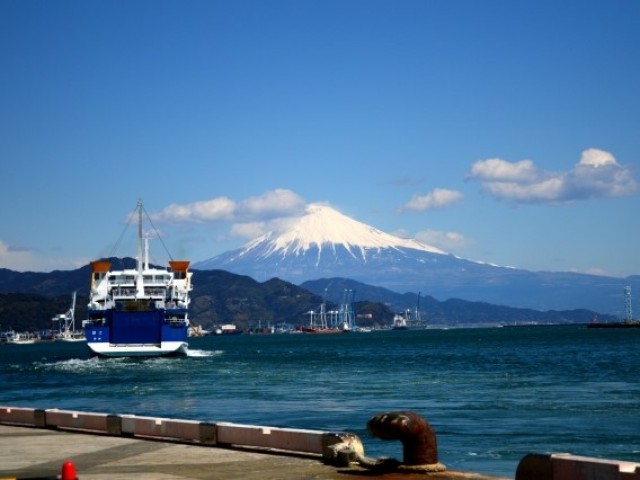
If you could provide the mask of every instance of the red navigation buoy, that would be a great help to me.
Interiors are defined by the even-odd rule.
[[[62,466],[61,476],[61,480],[77,480],[75,465],[70,461],[66,461]]]

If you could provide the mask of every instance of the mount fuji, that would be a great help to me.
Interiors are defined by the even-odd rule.
[[[192,268],[202,270],[219,269],[250,276],[261,282],[276,277],[297,284],[316,279],[346,278],[381,287],[400,293],[419,292],[441,300],[457,298],[539,310],[587,308],[602,312],[619,312],[623,307],[623,286],[636,284],[640,289],[640,275],[625,279],[564,272],[533,272],[463,259],[439,249],[411,239],[404,239],[384,232],[346,216],[326,205],[310,204],[303,215],[281,232],[270,232],[237,249],[194,264]]]

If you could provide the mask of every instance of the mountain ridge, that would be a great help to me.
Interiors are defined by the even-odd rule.
[[[354,292],[354,307],[360,326],[389,326],[395,313],[416,308],[418,295],[413,293],[400,294],[386,289],[342,278],[320,279],[300,286],[275,278],[261,283],[248,276],[236,274],[222,270],[194,271],[194,288],[190,310],[192,322],[206,329],[226,323],[234,323],[241,329],[284,322],[296,325],[307,325],[307,311],[318,308],[325,297],[328,309],[341,303],[346,288]],[[88,265],[72,271],[57,271],[34,275],[29,273],[0,269],[0,324],[3,330],[34,331],[51,328],[51,316],[67,310],[73,290],[78,292],[76,319],[86,318],[90,269]],[[561,324],[584,323],[590,320],[596,312],[583,309],[560,311],[539,311],[454,299],[441,302],[425,294],[420,301],[420,311],[430,327],[494,326],[514,323],[537,324]],[[613,321],[613,317],[603,314],[600,321]],[[121,259],[121,263],[133,263],[133,259]]]

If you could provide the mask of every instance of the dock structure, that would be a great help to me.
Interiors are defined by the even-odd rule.
[[[371,471],[354,461],[347,461],[335,452],[344,451],[364,455],[361,439],[350,433],[245,425],[224,422],[214,423],[175,419],[36,408],[0,407],[0,479],[47,480],[61,478],[60,472],[71,463],[78,480],[108,480],[135,478],[140,480],[239,479],[247,480],[288,479],[344,480],[350,476],[410,480],[424,479],[443,480],[506,480],[498,477],[468,472],[448,471],[423,472]],[[566,455],[534,455],[525,457],[514,474],[515,480],[640,480],[640,464],[610,461]]]

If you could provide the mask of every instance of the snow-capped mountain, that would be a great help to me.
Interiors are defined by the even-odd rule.
[[[403,239],[386,233],[344,215],[329,206],[317,204],[312,204],[307,207],[306,213],[290,226],[288,230],[277,235],[273,232],[268,233],[252,241],[239,252],[239,257],[249,255],[253,252],[262,252],[260,257],[265,258],[275,256],[285,257],[289,255],[302,256],[313,250],[317,250],[317,264],[321,264],[323,256],[335,259],[336,249],[341,247],[352,256],[366,262],[371,253],[385,249],[398,249],[405,248],[440,254],[446,254],[441,250],[421,243],[411,239]]]
[[[392,267],[418,256],[421,262],[431,262],[440,257],[448,256],[447,252],[411,239],[404,239],[384,232],[346,216],[326,205],[314,204],[308,206],[305,214],[290,224],[286,230],[278,233],[270,232],[250,242],[243,247],[195,264],[194,269],[222,269],[251,276],[261,281],[276,277],[296,283],[324,276],[339,276],[346,275],[370,279],[372,274],[378,273],[382,264]]]
[[[570,273],[536,272],[496,266],[463,259],[415,240],[399,238],[348,217],[326,205],[312,204],[307,209],[306,213],[281,232],[270,232],[250,242],[243,247],[194,264],[194,268],[200,270],[219,269],[250,276],[261,282],[276,277],[297,284],[316,279],[342,277],[385,288],[401,293],[420,292],[438,299],[459,298],[541,310],[555,309],[588,308],[603,312],[611,312],[622,307],[622,287],[630,280]]]

